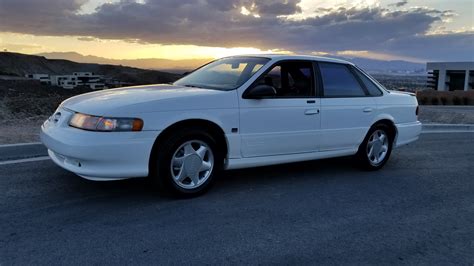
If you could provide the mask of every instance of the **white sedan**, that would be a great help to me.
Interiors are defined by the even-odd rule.
[[[56,111],[41,127],[41,139],[48,149],[49,155],[56,164],[87,179],[94,180],[115,180],[136,177],[151,177],[161,190],[184,196],[196,195],[205,191],[220,170],[252,167],[326,158],[353,155],[361,167],[371,170],[380,169],[388,160],[393,148],[418,140],[422,124],[417,120],[418,106],[416,98],[413,94],[388,91],[373,78],[351,63],[341,60],[309,56],[277,55],[253,55],[228,57],[214,61],[194,71],[171,85],[150,85],[98,91],[73,97],[63,102]]]

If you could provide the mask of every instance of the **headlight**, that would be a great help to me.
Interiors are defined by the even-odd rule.
[[[143,120],[136,118],[118,118],[102,117],[87,115],[79,113],[74,114],[69,123],[70,126],[81,129],[95,131],[102,131],[106,132],[115,131],[141,131],[143,127]]]

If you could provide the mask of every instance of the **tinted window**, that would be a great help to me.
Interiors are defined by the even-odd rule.
[[[313,70],[311,62],[301,61],[303,62],[283,62],[274,66],[268,73],[259,78],[256,84],[266,84],[274,87],[277,93],[276,97],[281,98],[307,97],[314,96],[313,81]]]
[[[270,60],[266,58],[254,57],[231,57],[217,60],[202,67],[177,81],[173,84],[182,86],[197,87],[226,90],[230,90],[235,89],[243,84],[265,64]]]
[[[354,68],[354,69],[359,77],[362,81],[367,89],[370,95],[374,96],[378,96],[382,95],[382,93],[375,83],[371,81],[365,74],[358,70],[359,69]]]
[[[342,64],[328,63],[319,63],[323,84],[324,92],[324,96],[329,97],[349,97],[364,96],[366,95],[355,76],[353,75],[348,66]]]

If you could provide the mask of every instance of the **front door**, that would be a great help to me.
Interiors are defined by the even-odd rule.
[[[315,152],[319,147],[320,111],[320,99],[315,96],[314,74],[312,62],[306,61],[286,61],[275,64],[250,87],[263,84],[271,86],[277,91],[275,96],[262,99],[241,99],[240,106],[240,130],[242,141],[241,149],[243,157],[250,157]]]

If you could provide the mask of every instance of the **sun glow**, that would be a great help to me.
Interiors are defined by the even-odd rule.
[[[37,36],[25,34],[4,33],[0,33],[0,47],[2,51],[5,50],[29,54],[34,54],[52,52],[69,52],[73,51],[85,55],[90,55],[114,59],[133,59],[154,58],[173,59],[177,60],[186,59],[200,59],[217,58],[241,54],[285,53],[290,53],[289,51],[273,50],[262,50],[257,48],[247,47],[237,47],[231,48],[213,47],[190,45],[172,45],[142,44],[134,42],[129,42],[121,40],[104,40],[92,38],[72,36],[55,37],[47,36]]]
[[[356,57],[363,58],[379,60],[403,60],[413,62],[425,62],[424,60],[416,58],[404,56],[394,55],[390,54],[380,53],[363,50],[346,50],[342,51],[337,51],[335,55],[350,58]]]

